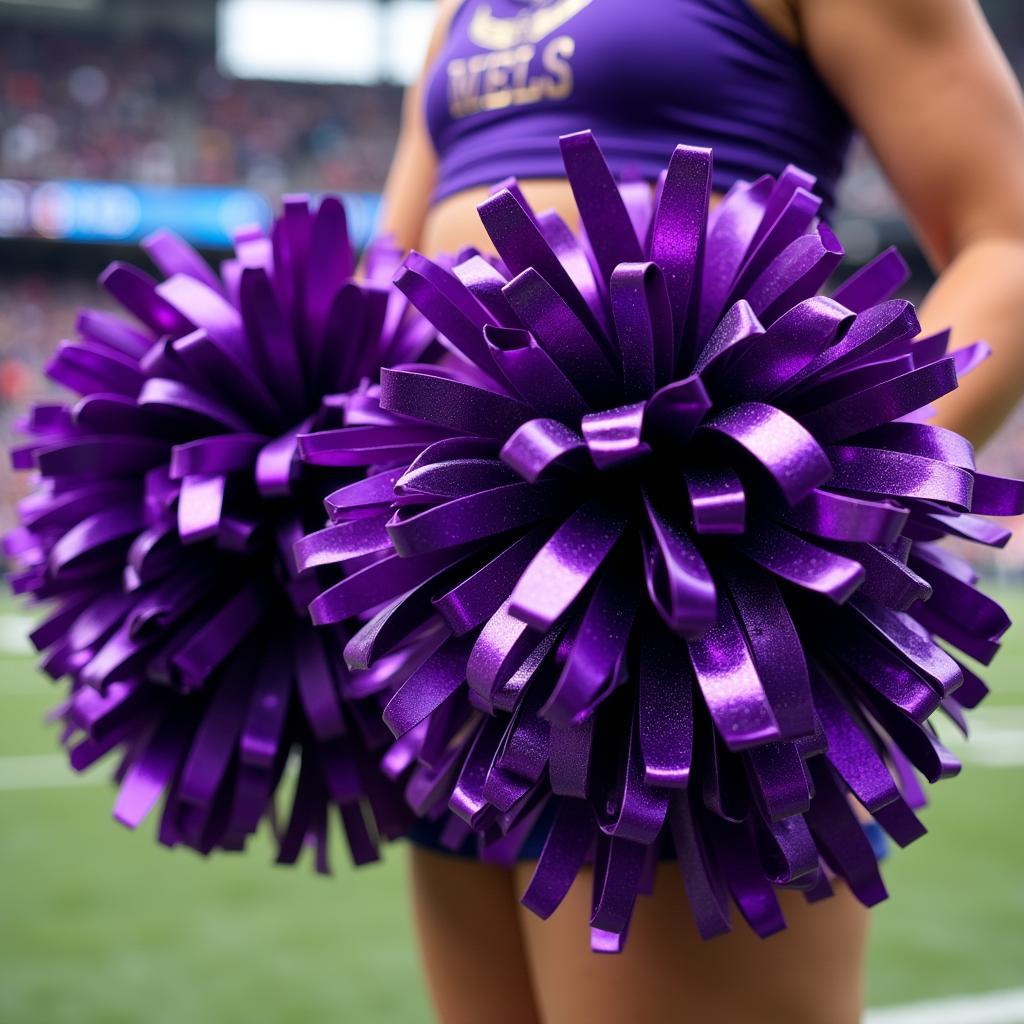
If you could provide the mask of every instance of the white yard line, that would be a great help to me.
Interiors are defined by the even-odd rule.
[[[73,772],[69,766],[65,754],[0,756],[0,791],[78,786],[85,784],[105,784],[109,775],[100,768],[80,774]],[[1001,769],[1019,769],[1024,767],[1024,729],[999,729],[987,734],[985,730],[976,730],[969,744],[960,739],[951,745],[957,755],[968,764]]]
[[[944,739],[952,750],[965,764],[991,768],[1014,769],[1024,768],[1024,727],[979,727],[976,722],[969,742],[947,729]],[[30,788],[48,788],[56,786],[81,784],[82,777],[71,771],[64,755],[59,754],[0,756],[0,791]],[[23,688],[16,689],[0,686],[0,696],[31,692]],[[87,779],[97,772],[85,772]]]
[[[1024,1024],[1024,988],[969,996],[961,996],[916,1003],[903,1006],[871,1010],[865,1015],[863,1024]]]
[[[33,649],[28,640],[28,634],[33,627],[35,620],[29,616],[16,614],[0,614],[0,654],[13,655],[22,655],[32,653]]]
[[[969,723],[983,723],[987,725],[1005,725],[1010,722],[1015,726],[1024,727],[1024,703],[995,703],[991,701],[987,701],[978,708],[967,713]]]
[[[947,727],[940,729],[942,738],[966,765],[974,764],[994,768],[1024,768],[1024,707],[1016,706],[983,708],[969,715],[970,739],[966,740],[954,729]]]

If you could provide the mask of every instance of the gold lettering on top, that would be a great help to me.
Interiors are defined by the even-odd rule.
[[[575,41],[570,36],[559,36],[547,42],[540,52],[540,63],[543,73],[530,75],[530,66],[538,50],[533,44],[523,44],[507,50],[477,54],[451,60],[447,66],[449,107],[452,118],[462,118],[476,113],[533,104],[545,99],[563,99],[572,94],[573,74],[570,61],[575,52]]]
[[[545,6],[521,11],[511,17],[505,18],[494,15],[489,4],[482,5],[475,10],[468,29],[469,38],[478,46],[484,49],[502,51],[512,49],[523,43],[538,43],[560,28],[591,4],[594,0],[555,0]]]
[[[575,51],[575,42],[570,36],[562,36],[551,40],[544,49],[542,56],[542,65],[552,78],[546,80],[546,97],[553,99],[564,99],[571,95],[573,86],[572,68],[569,62]]]

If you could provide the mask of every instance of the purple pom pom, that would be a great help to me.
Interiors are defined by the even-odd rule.
[[[378,834],[392,838],[407,829],[410,818],[398,787],[380,771],[379,760],[392,741],[379,716],[391,685],[415,664],[402,652],[362,676],[348,671],[339,654],[350,628],[315,631],[305,606],[336,577],[330,569],[297,571],[293,544],[322,521],[324,495],[340,482],[359,488],[362,471],[322,471],[296,458],[297,434],[358,419],[382,360],[417,358],[436,335],[390,286],[352,281],[353,257],[340,200],[325,197],[314,211],[304,197],[290,197],[270,234],[246,228],[219,276],[179,237],[160,231],[142,244],[165,278],[158,282],[133,266],[113,264],[100,280],[135,321],[87,309],[79,317],[80,342],[62,344],[48,368],[49,377],[82,397],[72,405],[37,405],[24,427],[31,440],[13,454],[16,467],[38,471],[38,486],[20,505],[22,525],[6,538],[6,550],[21,566],[11,581],[14,590],[55,607],[31,634],[50,676],[71,678],[70,695],[58,711],[72,765],[80,771],[112,751],[121,756],[115,818],[134,828],[164,796],[159,840],[200,850],[239,849],[265,816],[277,829],[280,862],[293,862],[307,843],[315,847],[317,869],[327,870],[328,810],[337,804],[355,861],[375,859]],[[387,534],[354,528],[345,553],[370,557],[388,546]],[[278,823],[273,797],[292,759],[299,765],[290,812]],[[391,278],[400,256],[381,245],[371,253],[371,276]]]
[[[381,373],[381,408],[405,419],[360,448],[365,462],[392,461],[400,444],[420,445],[388,495],[332,509],[336,523],[377,524],[394,544],[395,597],[346,647],[349,664],[370,665],[394,644],[443,622],[434,652],[403,684],[384,711],[406,757],[418,757],[406,794],[420,814],[456,812],[494,858],[512,858],[544,807],[554,802],[552,827],[524,903],[543,916],[550,915],[587,859],[595,863],[594,948],[619,949],[636,899],[662,846],[673,843],[699,929],[707,937],[729,930],[729,896],[761,936],[785,927],[774,887],[797,887],[813,900],[829,893],[828,876],[840,876],[866,905],[886,896],[874,855],[853,807],[861,804],[900,845],[920,836],[918,772],[933,782],[960,770],[928,720],[940,708],[958,723],[985,689],[934,637],[986,662],[1009,624],[1001,608],[975,590],[967,567],[932,544],[949,533],[998,546],[1007,536],[978,515],[1021,512],[1024,485],[977,474],[968,442],[921,420],[929,403],[956,387],[957,373],[985,354],[979,345],[946,355],[947,336],[922,338],[912,305],[889,297],[905,278],[903,261],[889,251],[826,298],[817,293],[838,265],[842,249],[819,215],[811,178],[796,169],[735,186],[709,215],[711,152],[682,146],[675,151],[653,205],[644,190],[618,188],[589,132],[562,138],[565,165],[584,226],[579,238],[554,213],[534,214],[514,188],[500,189],[478,208],[501,261],[471,255],[450,270],[413,255],[396,281],[459,356],[443,367],[396,366]],[[341,621],[381,602],[380,591],[355,585],[356,573],[313,603],[320,621]],[[344,433],[302,441],[323,458],[333,442],[346,455],[361,445]]]

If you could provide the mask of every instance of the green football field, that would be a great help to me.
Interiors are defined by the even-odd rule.
[[[60,691],[37,674],[30,654],[16,652],[20,625],[11,602],[0,601],[0,815],[0,907],[0,1022],[7,1024],[207,1024],[349,1021],[429,1022],[406,915],[402,848],[393,849],[383,864],[355,873],[339,859],[333,878],[316,877],[307,862],[299,870],[274,867],[265,837],[241,857],[221,855],[204,862],[190,852],[156,847],[149,827],[134,835],[110,821],[113,792],[102,780],[104,769],[83,781],[74,780],[58,753],[56,732],[41,719]],[[1024,629],[1011,632],[1006,647],[986,675],[995,692],[974,717],[976,744],[964,751],[965,773],[937,787],[924,821],[934,833],[891,859],[885,873],[894,898],[876,911],[868,999],[875,1006],[1024,986]],[[1007,604],[1014,618],[1024,618],[1024,592],[989,589]]]

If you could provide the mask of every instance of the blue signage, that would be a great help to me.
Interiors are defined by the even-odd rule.
[[[215,186],[160,186],[76,180],[34,182],[0,179],[0,236],[44,238],[76,242],[135,242],[159,227],[171,229],[195,245],[214,248],[230,246],[234,230],[244,225],[256,223],[268,228],[272,217],[272,206],[263,195],[247,189]],[[368,193],[344,194],[352,241],[360,249],[371,239],[379,210],[380,196]]]

